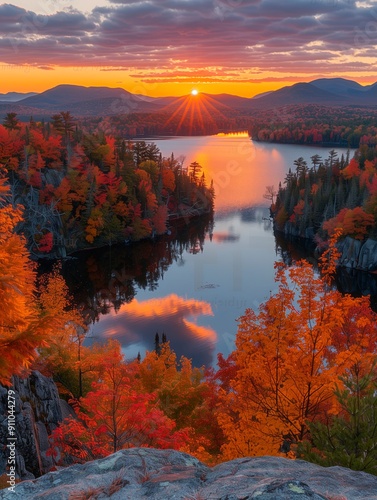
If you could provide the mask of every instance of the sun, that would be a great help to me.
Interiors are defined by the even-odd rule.
[[[199,91],[197,89],[193,89],[191,92],[191,95],[195,96],[198,95]]]

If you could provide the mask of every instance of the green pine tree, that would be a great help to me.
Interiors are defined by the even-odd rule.
[[[342,379],[345,389],[337,389],[335,393],[341,407],[341,412],[337,415],[327,416],[327,423],[315,422],[309,424],[311,435],[311,442],[307,441],[301,444],[298,451],[300,458],[325,466],[332,466],[337,465],[377,475],[377,388],[376,375],[372,375],[376,367],[375,363],[370,373],[359,378],[357,375]]]

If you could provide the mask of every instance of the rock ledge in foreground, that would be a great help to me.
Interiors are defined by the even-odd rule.
[[[238,459],[220,464],[213,468],[209,468],[190,455],[172,450],[162,450],[142,448],[135,448],[120,451],[103,459],[69,467],[58,471],[49,473],[37,479],[25,481],[17,485],[13,491],[5,490],[0,491],[0,499],[25,500],[36,499],[72,500],[82,498],[89,498],[88,493],[93,493],[90,498],[118,500],[132,499],[169,500],[246,500],[250,499],[267,500],[377,500],[377,477],[366,473],[353,471],[340,467],[325,468],[300,460],[294,461],[276,457],[258,457]]]

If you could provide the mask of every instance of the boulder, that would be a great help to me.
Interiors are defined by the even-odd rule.
[[[300,460],[292,460],[275,457],[264,457],[242,458],[220,464],[211,469],[192,456],[173,450],[162,450],[142,448],[134,448],[120,451],[103,459],[73,466],[49,473],[35,480],[28,480],[16,485],[13,490],[0,490],[0,500],[50,499],[63,500],[84,498],[122,500],[126,499],[181,500],[244,500],[248,499],[269,500],[377,500],[377,477],[366,473],[353,471],[340,467],[323,467]]]

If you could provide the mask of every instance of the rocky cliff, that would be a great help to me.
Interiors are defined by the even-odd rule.
[[[362,242],[347,236],[338,243],[338,248],[342,254],[339,262],[340,266],[350,269],[355,269],[370,272],[377,272],[377,241],[369,238]],[[284,227],[284,231],[278,231],[275,226],[275,231],[282,233],[287,238],[296,238],[313,241],[315,234],[313,228],[310,227],[301,232],[290,223],[286,223]]]
[[[340,467],[325,468],[299,460],[295,461],[276,457],[266,457],[244,458],[223,463],[213,468],[209,468],[190,455],[171,450],[161,450],[141,448],[120,451],[106,458],[49,473],[35,480],[25,481],[15,486],[14,491],[4,490],[0,492],[0,499],[22,500],[29,499],[77,500],[88,499],[136,500],[147,498],[154,500],[244,500],[248,499],[269,500],[324,500],[377,500],[377,477],[361,472],[356,472]]]
[[[52,378],[45,377],[37,371],[33,371],[29,377],[24,379],[17,377],[13,377],[11,390],[14,395],[14,404],[16,455],[16,474],[22,479],[30,479],[39,476],[49,470],[53,464],[50,457],[45,454],[48,448],[48,436],[66,416],[70,414],[71,410],[67,403],[59,398],[58,390]],[[8,394],[8,389],[0,385],[0,444],[8,443],[8,425],[7,416],[9,407]],[[5,473],[9,451],[6,447],[0,446],[0,475]]]
[[[339,242],[338,247],[341,253],[340,265],[349,268],[354,268],[360,270],[371,272],[377,271],[377,240],[368,239],[363,242],[354,239],[350,237],[347,237]]]

